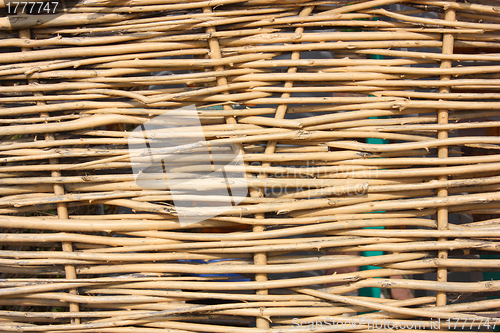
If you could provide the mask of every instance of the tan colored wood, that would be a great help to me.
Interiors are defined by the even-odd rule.
[[[490,298],[500,289],[499,281],[479,281],[478,272],[498,272],[499,260],[478,257],[500,252],[500,112],[500,45],[498,9],[491,1],[468,3],[446,0],[295,1],[277,0],[219,0],[213,1],[141,0],[125,3],[87,2],[60,9],[57,15],[21,15],[0,18],[0,229],[0,332],[223,332],[228,333],[311,332],[306,323],[301,329],[294,323],[332,319],[345,323],[356,317],[400,323],[421,320],[427,332],[434,331],[431,318],[477,318],[471,329],[480,331],[479,320],[497,316],[499,301]],[[196,106],[205,139],[180,146],[174,141],[192,139],[199,129],[189,125],[173,127],[156,117],[177,113],[179,108]],[[132,164],[145,169],[152,162],[148,152],[159,153],[158,160],[175,156],[175,161],[141,176],[155,188],[144,188],[131,171]],[[232,175],[228,182],[215,183],[200,173],[207,171],[206,147],[210,147],[212,166]],[[176,200],[197,201],[186,210],[205,220],[181,226]],[[228,189],[249,190],[238,205],[218,209]],[[368,287],[385,289],[386,298],[358,297],[356,292]],[[159,126],[146,141],[134,129],[150,125]],[[473,275],[469,282],[456,283],[448,274]],[[242,151],[241,163],[230,164],[236,151]],[[382,255],[364,257],[361,251],[384,251]],[[183,182],[178,193],[172,183],[172,177]],[[367,139],[388,139],[386,144],[367,143]],[[375,332],[374,328],[362,324],[358,331]],[[367,264],[381,269],[357,271]],[[127,146],[147,143],[150,148]]]

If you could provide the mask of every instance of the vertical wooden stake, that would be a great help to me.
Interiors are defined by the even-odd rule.
[[[217,38],[210,38],[208,40],[210,52],[210,59],[221,59],[222,55],[220,50],[220,46]],[[254,263],[257,265],[267,265],[267,253],[256,253],[254,256]],[[257,316],[256,323],[257,328],[270,328],[269,322],[265,319]],[[259,189],[251,188],[249,190],[251,197],[259,197],[263,195]],[[227,78],[223,76],[217,78],[218,87],[228,84]],[[267,281],[267,274],[255,274],[255,281]],[[236,124],[237,122],[236,118],[232,116],[224,118],[227,124]],[[259,232],[264,230],[264,226],[253,226],[253,232]],[[207,27],[206,32],[210,34],[216,32],[215,27]],[[212,7],[206,7],[202,9],[204,13],[212,13]],[[228,104],[223,104],[223,110],[233,110],[232,106]],[[264,295],[268,294],[267,290],[257,290],[257,294]],[[213,68],[217,71],[223,71],[225,66],[216,66]],[[265,218],[264,214],[257,214],[255,218]],[[243,154],[245,153],[242,144],[239,148]],[[229,94],[227,91],[222,94]]]
[[[66,203],[57,203],[57,208],[58,218],[63,219],[68,219],[69,217],[68,211]],[[65,265],[65,271],[66,279],[77,279],[76,269],[74,265]],[[59,184],[53,184],[54,193],[56,196],[65,194],[63,185]],[[30,29],[19,30],[20,39],[31,39]],[[62,242],[62,251],[67,252],[73,252],[73,247],[71,242]],[[79,303],[69,303],[69,312],[79,312]],[[53,134],[45,134],[45,141],[50,141],[54,140]],[[51,171],[51,177],[61,177],[61,173],[58,171]],[[80,324],[80,318],[71,318],[71,324]],[[53,165],[59,163],[57,159],[51,158],[53,159],[49,159],[49,163]],[[69,293],[72,294],[77,295],[79,290],[70,288]],[[49,113],[40,113],[40,117],[49,117]],[[37,101],[36,105],[45,105],[45,101]],[[23,47],[21,51],[25,52],[30,50],[30,48]],[[43,94],[35,91],[34,96],[43,96]],[[28,82],[33,82],[33,79]]]
[[[440,207],[437,211],[438,230],[448,230],[448,207]],[[443,34],[442,54],[453,54],[454,44],[454,35],[450,33]],[[438,124],[448,124],[448,109],[438,109]],[[438,267],[437,272],[437,282],[447,282],[447,268],[443,267]],[[436,302],[437,306],[446,305],[446,292],[438,292]],[[445,9],[445,20],[454,21],[456,16],[454,9]],[[448,158],[448,146],[441,146],[438,150],[438,158]],[[440,188],[437,193],[437,197],[444,197],[448,196],[448,190],[445,188]],[[452,65],[452,60],[442,60],[440,68],[450,68]],[[440,130],[438,133],[438,139],[444,139],[448,138],[448,130]],[[448,257],[448,252],[444,250],[438,252],[438,258],[445,259]],[[450,87],[441,87],[439,91],[441,93],[450,93]],[[443,80],[451,80],[451,75],[442,75],[440,79]],[[447,176],[439,176],[437,180],[447,180]],[[446,238],[438,238],[438,241],[446,241]]]

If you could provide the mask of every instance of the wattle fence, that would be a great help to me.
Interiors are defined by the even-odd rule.
[[[163,0],[44,2],[40,13],[4,0],[0,5],[0,70],[0,332],[226,332],[372,332],[402,328],[402,332],[447,329],[493,330],[500,313],[500,256],[500,4],[496,1],[374,0],[370,1],[240,0],[186,1]]]

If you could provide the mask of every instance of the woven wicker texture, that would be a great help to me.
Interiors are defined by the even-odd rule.
[[[445,329],[449,318],[463,318],[475,332],[488,317],[492,326],[498,316],[500,281],[493,280],[500,263],[494,256],[500,249],[500,135],[500,8],[497,1],[374,0],[370,1],[240,0],[188,1],[160,0],[96,1],[59,5],[56,16],[23,14],[0,17],[0,274],[0,332],[310,332],[309,321],[389,320],[403,327],[416,319],[429,332],[438,318]],[[208,149],[214,169],[229,161],[230,182],[213,183],[205,174],[204,150]],[[196,139],[198,126],[167,124],[184,110],[194,110],[207,142]],[[366,323],[336,327],[340,331],[381,332]],[[245,190],[237,204],[218,209],[234,189]],[[159,150],[165,164],[148,164],[148,149]],[[162,170],[186,182],[170,183],[162,178]],[[179,215],[200,217],[201,222],[180,223]],[[366,297],[366,290],[377,291],[383,289],[385,297]],[[175,197],[195,204],[178,208]],[[10,3],[0,1],[4,15]],[[152,186],[135,181],[140,175]],[[146,132],[150,125],[160,126],[156,131]],[[325,325],[317,331],[334,331]]]

